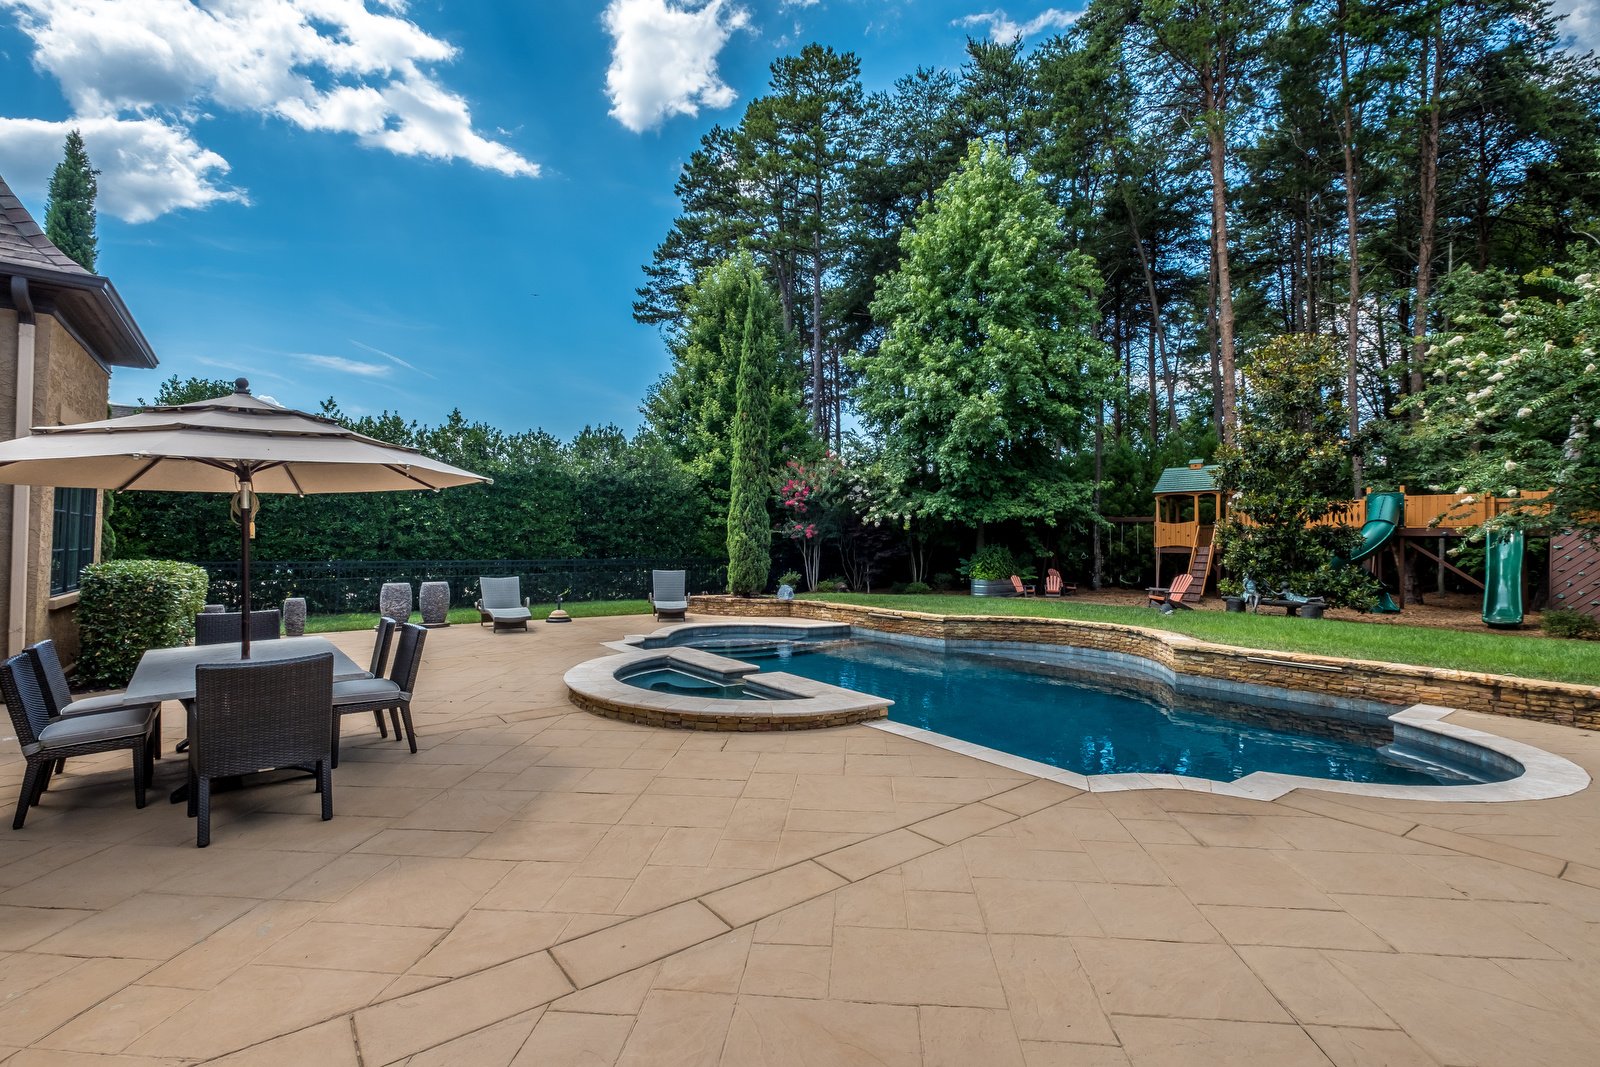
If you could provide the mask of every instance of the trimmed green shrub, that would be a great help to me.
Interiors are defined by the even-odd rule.
[[[925,595],[931,592],[931,588],[927,583],[921,582],[912,582],[907,584],[903,587],[902,592],[907,595]]]
[[[932,575],[931,584],[934,589],[941,591],[952,589],[955,585],[955,576],[948,572],[939,572]]]
[[[1590,640],[1600,640],[1600,622],[1589,616],[1571,609],[1550,609],[1542,613],[1541,620],[1541,629],[1547,634],[1554,637]]]
[[[190,564],[157,560],[116,560],[87,566],[82,573],[77,617],[82,647],[76,671],[81,684],[96,688],[126,686],[144,650],[180,646],[193,639],[195,615],[204,606],[209,580],[206,570]]]

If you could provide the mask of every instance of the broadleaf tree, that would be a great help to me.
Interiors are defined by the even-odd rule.
[[[861,377],[857,398],[861,416],[883,441],[880,461],[890,479],[905,487],[906,518],[939,518],[978,528],[1012,519],[1048,524],[1089,513],[1093,485],[1074,475],[1066,454],[1084,443],[1093,410],[1115,370],[1105,346],[1095,335],[1100,279],[1090,258],[1066,245],[1060,212],[1048,199],[1038,178],[996,144],[978,141],[904,237],[902,267],[883,279],[872,311],[887,329],[877,355],[853,361]]]

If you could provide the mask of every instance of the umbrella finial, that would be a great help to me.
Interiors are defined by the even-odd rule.
[[[235,380],[235,393],[248,395],[250,392],[249,383],[246,378],[240,377]]]

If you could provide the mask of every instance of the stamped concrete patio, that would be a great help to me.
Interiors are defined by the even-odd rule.
[[[707,735],[628,725],[571,709],[561,674],[647,619],[595,619],[497,637],[467,626],[430,634],[418,704],[418,755],[352,722],[335,782],[336,819],[322,823],[304,777],[217,797],[211,849],[197,851],[181,805],[133,809],[126,754],[74,760],[21,832],[0,832],[0,1061],[5,1065],[120,1063],[590,1065],[914,1064],[987,1067],[1136,1064],[1594,1064],[1600,1040],[1600,789],[1553,801],[1487,806],[1407,803],[1296,792],[1270,804],[1175,790],[1084,794],[860,725],[795,735]],[[1485,716],[1456,719],[1544,747],[1600,772],[1600,735]],[[13,740],[0,745],[0,785],[10,803],[22,775]],[[181,758],[160,764],[162,792],[182,778]],[[353,633],[338,640],[360,658],[369,638]]]

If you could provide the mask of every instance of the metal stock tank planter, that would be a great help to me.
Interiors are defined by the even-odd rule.
[[[970,579],[971,595],[975,597],[1010,597],[1014,595],[1015,591],[1009,579],[996,580]]]

